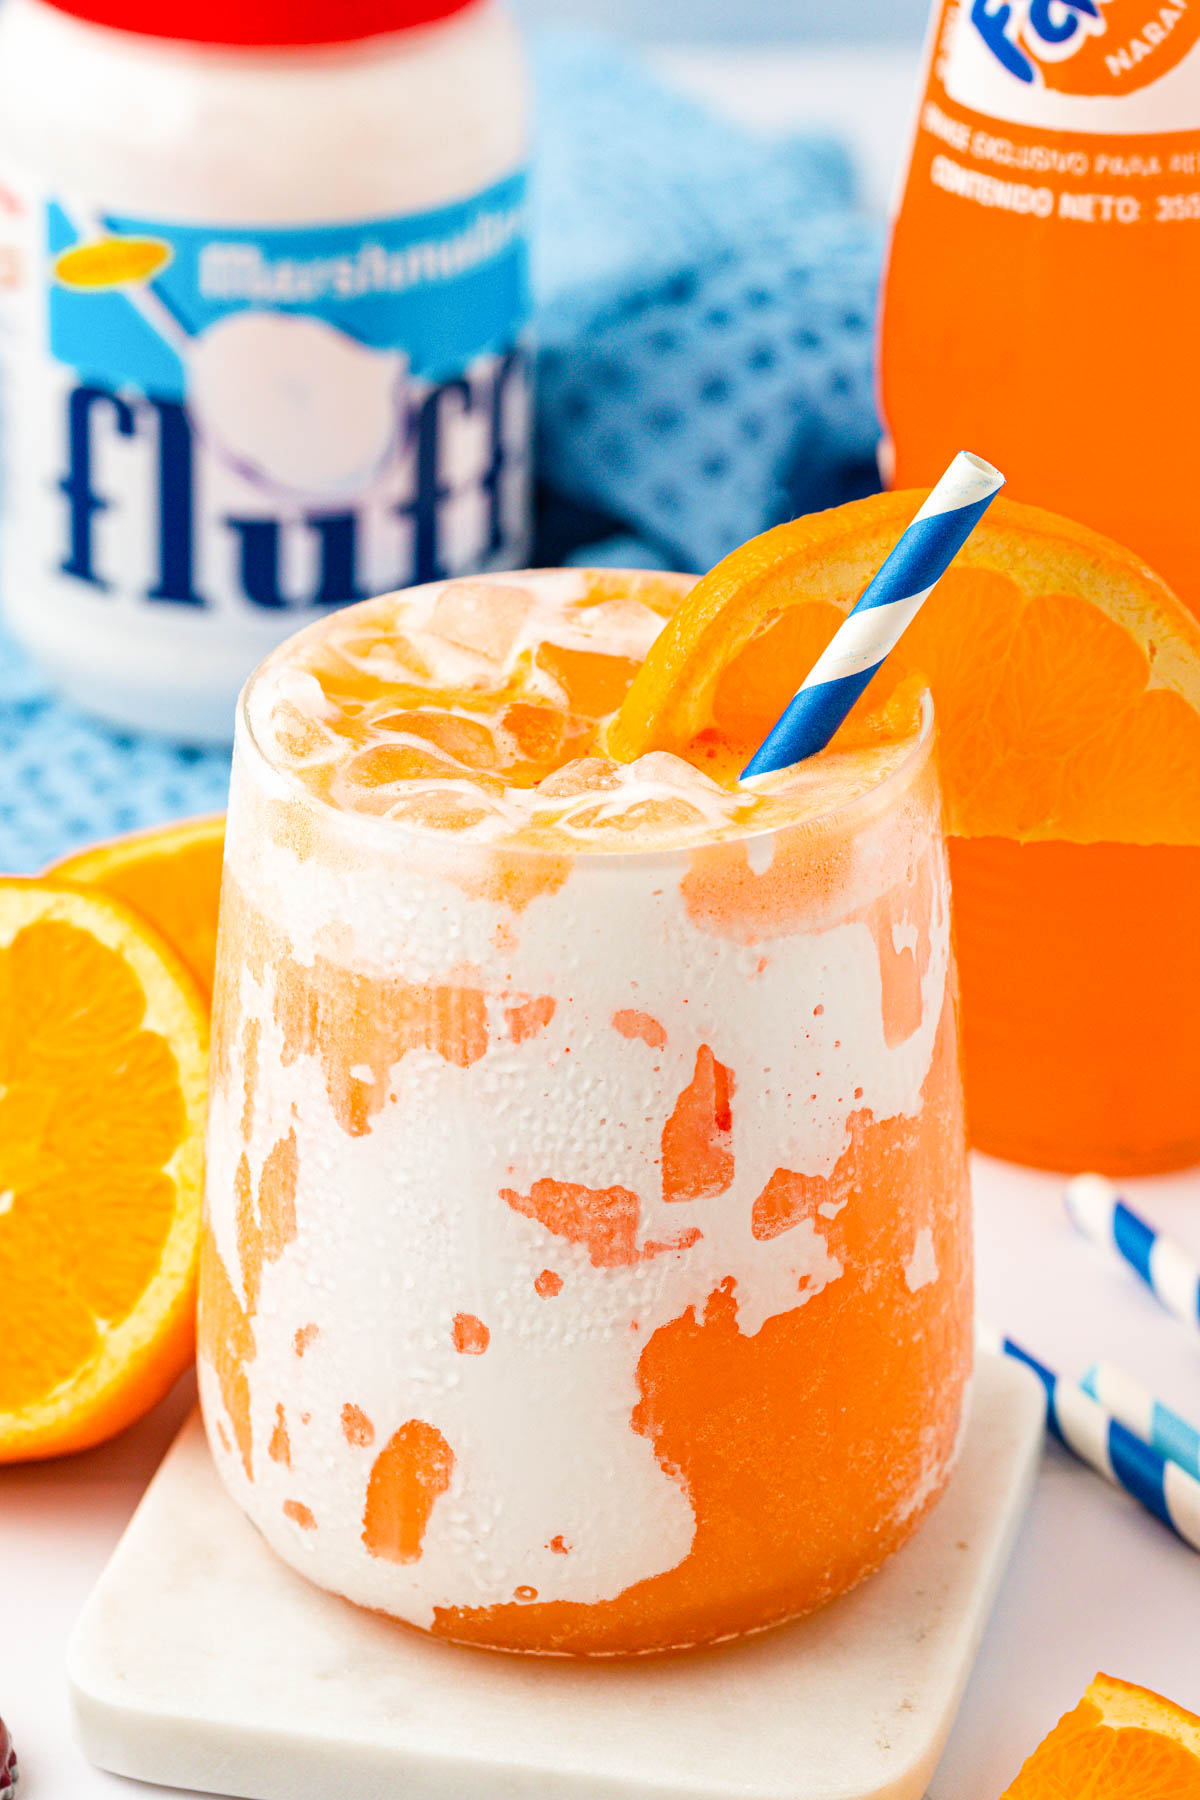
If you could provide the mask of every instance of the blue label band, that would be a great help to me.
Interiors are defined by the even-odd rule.
[[[187,606],[278,610],[334,605],[462,572],[516,566],[528,553],[531,358],[525,335],[530,313],[525,176],[519,173],[466,200],[419,215],[299,228],[196,227],[47,203],[46,270],[50,357],[72,377],[69,389],[47,388],[64,461],[46,484],[62,495],[60,546],[48,560],[77,593]]]
[[[114,214],[89,224],[55,202],[48,210],[48,247],[52,258],[103,233],[115,239],[158,239],[167,247],[169,261],[151,280],[105,291],[53,282],[50,297],[50,344],[54,357],[100,385],[132,383],[163,398],[185,398],[187,345],[228,314],[250,308],[316,316],[358,342],[380,350],[403,349],[413,375],[437,382],[459,375],[475,356],[507,350],[527,326],[531,313],[527,240],[526,176],[521,172],[464,202],[404,218],[282,229],[193,226]]]

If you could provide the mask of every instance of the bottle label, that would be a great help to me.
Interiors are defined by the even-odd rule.
[[[910,208],[922,190],[933,190],[928,205],[947,208],[942,228],[954,233],[970,214],[1011,216],[1015,228],[1057,220],[1070,240],[1093,231],[1169,233],[1173,255],[1193,256],[1178,234],[1200,225],[1200,0],[1174,0],[1148,12],[1140,0],[945,0],[933,35],[929,78],[918,116],[905,203]]]
[[[304,621],[290,615],[469,570],[514,566],[527,560],[530,477],[529,295],[525,179],[519,174],[466,201],[417,215],[315,226],[256,228],[186,225],[120,214],[11,182],[0,189],[25,222],[24,242],[10,244],[10,292],[0,330],[6,417],[10,579],[52,586],[56,598],[201,615],[274,622],[274,637]]]
[[[973,444],[1006,471],[1014,498],[1053,509],[1128,545],[1196,604],[1192,424],[1200,403],[1200,370],[1178,302],[1194,288],[1200,236],[1200,0],[937,0],[908,176],[892,234],[882,306],[880,404],[894,440],[893,479],[900,488],[934,479],[958,441]]]
[[[1200,79],[1200,0],[1170,0],[1157,6],[1146,0],[952,0],[945,13],[937,55],[939,75],[950,99],[992,117],[1047,130],[1093,133],[1157,133],[1184,130],[1197,124],[1197,90]]]

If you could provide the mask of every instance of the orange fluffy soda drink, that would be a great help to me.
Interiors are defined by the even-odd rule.
[[[279,1554],[318,1584],[444,1638],[510,1650],[611,1655],[688,1646],[754,1630],[812,1609],[864,1577],[909,1536],[944,1487],[956,1453],[971,1357],[969,1219],[945,854],[928,703],[905,696],[813,761],[747,794],[666,753],[619,765],[601,754],[602,729],[687,582],[683,577],[568,571],[449,583],[367,602],[313,626],[279,650],[248,684],[238,723],[221,918],[200,1320],[200,1390],[213,1453],[227,1488]]]
[[[881,403],[894,454],[894,486],[932,483],[955,442],[982,442],[1006,472],[1012,497],[1062,512],[1126,544],[1169,581],[1194,612],[1200,613],[1200,565],[1194,528],[1196,470],[1191,424],[1200,409],[1200,353],[1178,297],[1194,292],[1200,276],[1200,9],[1181,0],[938,0],[932,9],[927,68],[905,188],[893,232],[883,305]]]

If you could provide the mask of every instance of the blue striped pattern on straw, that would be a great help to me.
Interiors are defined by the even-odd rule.
[[[791,766],[824,749],[857,700],[970,535],[1005,480],[990,464],[968,452],[959,452],[804,681],[797,694],[743,772],[743,780]]]
[[[1091,1365],[1080,1386],[1121,1423],[1194,1477],[1200,1480],[1200,1430],[1156,1398],[1141,1382],[1121,1368],[1105,1360]]]
[[[1193,1549],[1200,1550],[1200,1482],[1116,1419],[1079,1386],[1061,1378],[1012,1340],[980,1331],[980,1345],[1021,1361],[1037,1375],[1046,1392],[1048,1428],[1064,1447],[1112,1484],[1125,1490]]]
[[[1118,1255],[1133,1268],[1167,1310],[1192,1328],[1200,1328],[1200,1266],[1180,1245],[1154,1229],[1126,1205],[1113,1185],[1100,1175],[1086,1174],[1073,1178],[1066,1186],[1065,1199],[1068,1214],[1083,1234],[1099,1247]]]

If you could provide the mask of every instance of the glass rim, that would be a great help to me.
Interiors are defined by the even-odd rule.
[[[850,798],[797,818],[721,835],[701,835],[679,842],[650,844],[637,848],[578,843],[558,845],[519,843],[503,837],[481,839],[437,827],[337,806],[307,786],[295,771],[285,768],[270,755],[255,730],[250,708],[253,691],[265,674],[299,638],[316,635],[328,621],[322,617],[297,630],[270,651],[247,677],[237,700],[234,753],[248,749],[267,775],[284,789],[291,801],[380,847],[410,845],[441,849],[465,861],[494,855],[534,861],[560,857],[594,866],[673,860],[724,846],[734,847],[792,831],[816,834],[837,822],[854,819],[856,813],[877,810],[892,789],[911,778],[914,765],[931,757],[935,732],[934,704],[928,686],[921,689],[919,725],[906,743],[903,756],[881,779]],[[453,580],[508,581],[573,573],[656,577],[695,584],[700,577],[675,571],[573,565],[566,568],[529,568],[489,571],[479,575],[455,577],[369,597],[336,611],[342,616],[407,592],[449,585]]]

